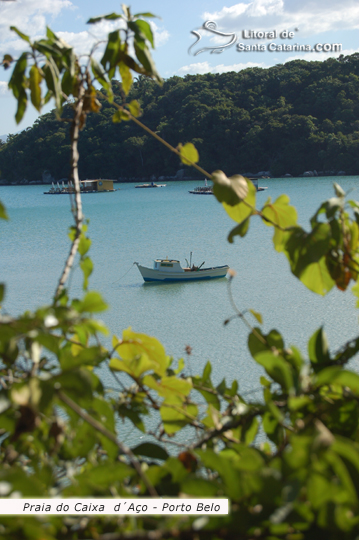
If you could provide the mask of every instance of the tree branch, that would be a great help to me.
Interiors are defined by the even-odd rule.
[[[129,448],[118,440],[116,436],[81,408],[70,398],[60,390],[57,393],[60,400],[68,406],[90,425],[99,432],[114,443],[118,447],[120,451],[128,457],[132,465],[144,483],[149,492],[152,497],[159,497],[155,489],[147,477],[135,455],[133,453],[130,448]]]
[[[69,254],[67,259],[55,293],[55,299],[56,301],[63,289],[72,267],[79,245],[83,222],[82,204],[80,190],[80,184],[78,172],[78,163],[79,157],[78,146],[78,142],[81,123],[81,119],[83,114],[83,101],[85,93],[83,78],[79,85],[77,102],[75,108],[75,114],[72,121],[70,134],[71,140],[71,156],[70,160],[71,168],[69,179],[73,181],[75,196],[75,208],[73,211],[76,229],[75,236],[71,246]]]

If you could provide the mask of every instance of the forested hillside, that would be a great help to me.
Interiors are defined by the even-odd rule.
[[[344,170],[348,174],[359,174],[359,53],[350,56],[319,62],[294,61],[267,69],[255,68],[221,74],[189,75],[182,78],[176,76],[166,80],[162,87],[141,76],[135,83],[128,98],[139,100],[143,110],[142,121],[174,146],[190,141],[194,143],[200,153],[200,165],[209,171],[220,168],[229,175],[241,172],[271,171],[274,176],[286,174],[299,175],[305,170],[336,171]],[[89,116],[79,144],[81,178],[114,178],[174,175],[180,167],[178,158],[131,122],[112,123],[113,107],[102,100],[102,108],[99,114]],[[0,147],[0,181],[40,181],[45,170],[57,180],[68,176],[70,147],[67,122],[58,122],[53,112],[38,119],[33,126],[17,135],[9,136],[6,144]],[[121,102],[121,89],[118,83],[116,101]],[[65,108],[63,117],[70,117],[70,110]]]

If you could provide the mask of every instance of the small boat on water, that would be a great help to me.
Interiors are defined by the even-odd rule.
[[[113,186],[113,180],[107,180],[98,179],[94,180],[84,180],[80,181],[80,188],[81,194],[92,193],[116,192]],[[69,194],[74,193],[74,188],[73,184],[69,180],[67,187],[62,181],[62,189],[57,181],[56,189],[53,182],[50,190],[43,194]]]
[[[258,178],[247,177],[254,185],[256,189],[256,191],[263,191],[267,189],[268,189],[268,187],[258,186]]]
[[[204,195],[213,195],[212,187],[208,186],[199,186],[190,191],[189,189],[189,193],[193,194]]]
[[[205,185],[203,186],[199,186],[191,190],[189,190],[189,193],[193,194],[204,195],[213,195],[213,191],[212,186],[208,186],[207,184],[207,180],[205,178]]]
[[[155,259],[152,269],[143,266],[136,262],[133,264],[136,264],[145,282],[171,282],[190,281],[205,280],[225,277],[229,269],[228,265],[219,266],[215,267],[203,268],[204,262],[199,266],[192,265],[187,262],[188,266],[183,268],[178,260],[167,259]]]
[[[153,182],[145,184],[137,185],[136,184],[135,188],[153,188],[166,187],[166,184],[156,184]]]

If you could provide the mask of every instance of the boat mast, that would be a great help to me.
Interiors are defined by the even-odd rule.
[[[191,268],[192,260],[192,252],[190,252],[190,263],[189,267]]]

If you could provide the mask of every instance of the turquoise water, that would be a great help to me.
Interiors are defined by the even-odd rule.
[[[189,195],[188,190],[196,186],[198,182],[171,182],[164,189],[134,190],[134,184],[122,184],[118,192],[83,196],[84,214],[90,219],[89,233],[93,243],[90,251],[95,267],[90,286],[100,291],[111,306],[109,311],[100,315],[112,332],[119,336],[124,328],[131,326],[134,330],[156,336],[176,360],[183,356],[186,345],[192,346],[192,353],[186,369],[193,374],[201,372],[208,359],[213,363],[213,381],[238,379],[242,392],[248,392],[258,387],[258,378],[262,371],[251,359],[246,347],[247,329],[238,319],[223,326],[224,320],[233,314],[228,295],[226,279],[189,283],[145,284],[133,261],[152,267],[152,259],[166,256],[184,261],[192,250],[195,265],[204,262],[209,266],[228,264],[237,274],[233,282],[233,294],[239,309],[251,308],[263,314],[264,332],[276,327],[283,335],[287,345],[295,344],[306,352],[307,340],[317,327],[323,324],[333,350],[357,334],[358,316],[353,295],[334,290],[324,299],[307,290],[290,274],[288,264],[284,256],[275,252],[271,241],[272,229],[263,225],[259,219],[252,219],[248,236],[230,245],[225,238],[234,224],[214,197]],[[8,210],[10,221],[0,223],[1,250],[0,255],[0,281],[8,284],[3,309],[13,315],[50,302],[70,246],[66,231],[72,222],[68,196],[44,196],[42,186],[11,186],[0,188],[0,198]],[[299,222],[304,226],[322,201],[333,196],[333,178],[262,180],[269,190],[257,194],[259,205],[270,195],[273,199],[286,192],[298,210]],[[358,177],[335,178],[346,191],[352,189],[352,198],[359,199]],[[81,295],[81,273],[76,269],[71,279],[71,293],[75,296]]]

